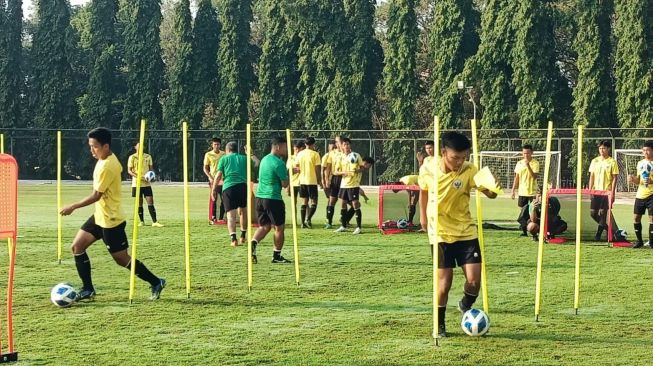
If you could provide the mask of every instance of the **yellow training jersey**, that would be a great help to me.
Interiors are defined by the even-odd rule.
[[[430,186],[433,182],[433,174],[431,170],[434,160],[434,155],[425,157],[421,166],[420,166],[418,178],[418,184],[423,191],[428,191]]]
[[[532,197],[536,195],[537,191],[537,179],[533,178],[527,168],[525,159],[521,159],[516,165],[514,171],[519,177],[519,182],[518,195],[526,197]],[[534,173],[539,173],[539,162],[534,159],[529,162],[531,168]]]
[[[639,161],[637,165],[637,173],[640,180],[636,195],[636,198],[643,199],[647,198],[653,194],[653,183],[646,183],[645,179],[643,179],[642,175],[645,171],[649,171],[649,176],[652,172],[650,168],[653,164],[653,162],[646,159],[642,159],[644,160]]]
[[[225,155],[225,152],[220,150],[217,153],[212,150],[211,150],[206,153],[205,152],[203,164],[205,166],[210,166],[209,171],[211,175],[211,176],[215,177],[217,173],[217,168],[219,160]]]
[[[418,175],[408,175],[403,177],[399,179],[399,181],[406,185],[417,185],[418,183]]]
[[[103,228],[113,228],[125,221],[121,209],[121,179],[122,167],[115,154],[112,154],[104,160],[98,160],[95,167],[93,175],[93,190],[102,193],[100,200],[95,203],[95,207],[94,218],[97,225]]]
[[[431,187],[427,209],[427,215],[429,226],[428,235],[431,244],[444,243],[453,243],[459,241],[469,240],[477,238],[477,229],[472,220],[470,210],[470,191],[475,188],[474,177],[478,171],[473,164],[465,162],[459,171],[446,173],[443,172],[444,168],[440,167],[439,182],[439,202],[436,203],[434,187]],[[433,228],[435,220],[434,213],[435,204],[438,204],[438,235],[435,234]]]
[[[300,185],[300,173],[293,173],[290,177],[290,186],[295,187],[301,186]],[[297,154],[288,159],[286,165],[287,169],[291,169],[297,166],[298,164],[298,154]]]
[[[349,154],[341,153],[340,165],[343,172],[349,172],[354,174],[352,175],[344,175],[341,182],[341,188],[356,188],[360,187],[360,183],[362,178],[362,172],[361,168],[364,163],[360,154],[352,152],[353,153]],[[348,156],[354,153],[356,158],[353,163],[348,160]]]
[[[299,180],[301,185],[317,185],[319,177],[316,173],[316,167],[321,165],[321,159],[319,153],[311,149],[307,148],[297,154],[297,161],[299,165],[300,169],[300,176]]]
[[[128,161],[128,165],[127,163],[128,170],[132,171],[138,175],[138,154],[136,153],[129,156]],[[146,153],[143,153],[143,174],[152,169],[153,165],[153,161],[152,156]],[[152,185],[143,179],[141,179],[141,187],[148,187]],[[136,178],[132,176],[132,187],[136,187],[137,183]]]
[[[611,156],[605,159],[600,156],[592,159],[588,172],[593,173],[594,179],[594,185],[589,189],[601,190],[608,191],[612,189],[612,183],[615,175],[619,174],[618,164]]]
[[[328,161],[331,165],[331,171],[332,173],[342,171],[342,163],[343,153],[336,149],[329,151],[329,156]]]

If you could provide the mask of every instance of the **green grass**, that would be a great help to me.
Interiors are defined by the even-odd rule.
[[[143,227],[140,232],[139,257],[156,273],[169,281],[160,301],[150,302],[148,285],[138,280],[135,304],[128,304],[128,271],[115,265],[103,245],[93,245],[89,251],[98,295],[95,301],[60,310],[49,302],[49,290],[58,282],[80,283],[68,247],[75,233],[93,210],[85,208],[64,219],[65,259],[61,265],[56,262],[56,197],[53,185],[21,185],[19,203],[20,236],[16,272],[15,311],[15,339],[23,365],[159,365],[163,364],[250,365],[268,364],[291,365],[596,365],[641,364],[650,357],[653,329],[650,320],[650,275],[653,262],[653,251],[584,246],[580,315],[573,315],[574,246],[546,246],[540,322],[534,322],[536,245],[510,231],[486,231],[486,240],[490,302],[491,331],[482,339],[464,336],[458,324],[461,317],[453,307],[462,294],[463,275],[456,270],[446,324],[451,335],[436,348],[431,337],[432,266],[424,235],[412,234],[382,236],[375,231],[376,197],[363,209],[367,233],[355,238],[348,234],[337,235],[324,229],[300,230],[301,266],[301,287],[295,286],[293,265],[272,265],[270,239],[263,241],[259,250],[259,264],[255,266],[253,292],[246,291],[246,247],[230,248],[225,226],[211,227],[206,224],[206,188],[192,188],[192,299],[186,299],[184,276],[183,204],[180,187],[154,186],[157,209],[165,228]],[[505,199],[486,205],[486,217],[500,210],[516,214],[513,201]],[[65,186],[65,202],[71,202],[89,193],[90,185]],[[322,200],[314,222],[321,224],[325,209]],[[293,258],[290,233],[284,255]],[[131,204],[123,208],[131,216]]]

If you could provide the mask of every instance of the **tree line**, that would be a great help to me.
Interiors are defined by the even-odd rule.
[[[36,137],[39,129],[89,128],[101,125],[117,130],[137,129],[140,118],[146,118],[151,129],[178,129],[182,121],[188,121],[192,130],[240,130],[250,121],[256,129],[365,129],[406,130],[432,127],[432,115],[439,115],[444,128],[468,128],[473,108],[466,95],[455,87],[460,79],[471,87],[482,128],[543,128],[549,119],[561,127],[575,126],[640,128],[652,126],[653,100],[652,77],[653,0],[384,0],[151,0],[92,0],[84,6],[71,7],[67,0],[38,0],[32,18],[23,17],[21,0],[0,0],[0,128],[33,128]],[[382,148],[380,167],[388,180],[397,179],[414,158],[413,148],[390,137]],[[24,157],[32,166],[43,165],[53,152],[47,148]],[[169,154],[166,148],[152,153]],[[52,169],[44,168],[41,174],[48,175]],[[83,164],[72,159],[71,166]]]

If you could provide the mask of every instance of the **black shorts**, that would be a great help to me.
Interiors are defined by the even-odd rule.
[[[317,200],[318,198],[318,190],[317,185],[302,185],[304,184],[300,185],[299,193],[299,197],[304,198],[309,198],[313,200]]]
[[[113,253],[128,249],[128,241],[125,230],[126,222],[124,222],[113,228],[103,228],[97,225],[93,215],[81,226],[81,230],[89,233],[94,236],[96,240],[103,240],[109,252]]]
[[[330,181],[329,190],[329,196],[332,197],[338,198],[339,197],[340,187],[342,179],[342,176],[332,176]]]
[[[340,191],[339,198],[347,202],[351,202],[359,200],[360,188],[358,187],[354,187],[356,188],[340,188]]]
[[[653,195],[651,195],[646,198],[642,199],[636,198],[635,200],[633,213],[637,215],[641,215],[645,214],[645,213],[648,208],[648,212],[649,216],[653,215]]]
[[[299,196],[300,190],[300,186],[292,186],[291,188],[293,191],[293,193],[296,200]]]
[[[259,225],[264,226],[264,225],[283,226],[285,223],[285,203],[281,200],[261,198],[256,198],[256,211]]]
[[[480,247],[478,239],[470,239],[472,240],[459,241],[452,243],[439,243],[439,259],[438,268],[455,268],[456,265],[461,267],[465,264],[481,263],[482,261]]]
[[[147,187],[142,187],[140,188],[140,192],[141,196],[146,197],[153,197],[153,192],[151,187],[149,186]],[[132,187],[132,197],[136,197],[136,187]]]
[[[529,204],[535,197],[531,196],[519,196],[518,199],[518,207],[523,207]]]
[[[240,208],[245,208],[247,205],[247,187],[246,183],[238,183],[228,188],[222,192],[222,201],[226,212],[233,210]]]
[[[592,195],[591,198],[590,210],[607,210],[609,207],[609,203],[608,198],[610,197],[603,195]]]

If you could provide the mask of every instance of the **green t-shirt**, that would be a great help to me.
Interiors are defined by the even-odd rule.
[[[280,182],[289,180],[288,174],[288,170],[286,170],[286,163],[274,154],[267,154],[261,161],[259,167],[259,180],[256,197],[269,199],[282,200],[281,191],[282,187]]]
[[[246,156],[235,153],[230,153],[219,159],[217,170],[223,173],[223,191],[237,184],[246,183],[247,176],[246,169]]]

